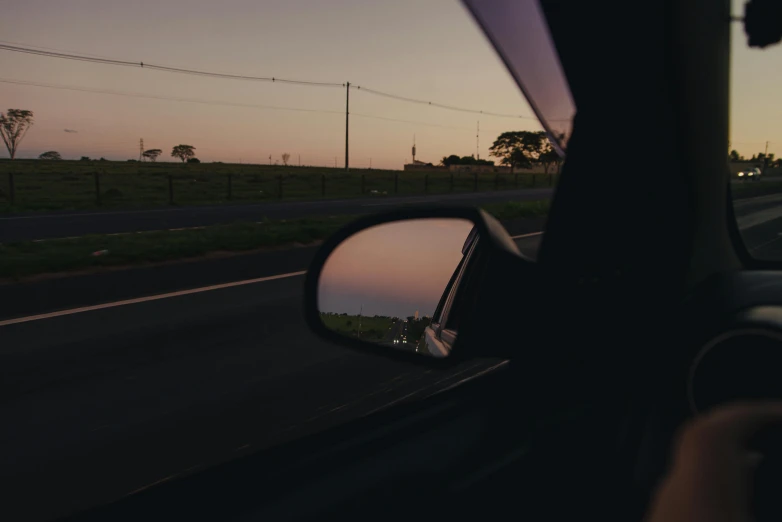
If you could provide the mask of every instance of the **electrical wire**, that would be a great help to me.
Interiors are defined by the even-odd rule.
[[[102,57],[95,55],[80,54],[36,46],[23,46],[0,42],[0,50],[15,52],[53,58],[63,59],[108,65],[141,68],[173,73],[224,79],[267,82],[324,87],[346,87],[345,83],[310,81],[223,73],[166,66],[140,61],[139,62]],[[447,110],[486,116],[516,119],[523,119],[538,120],[533,116],[500,113],[460,107],[427,100],[412,98],[393,94],[365,87],[351,85],[355,90],[369,93],[373,95],[410,103],[429,106]]]
[[[529,119],[538,120],[535,117],[519,115],[498,113],[480,110],[463,108],[425,100],[411,98],[388,93],[365,87],[351,85],[351,88],[374,95],[406,102],[430,106],[443,109],[467,113],[489,116],[518,119]]]
[[[122,96],[146,99],[151,99],[202,104],[207,105],[236,107],[257,109],[276,110],[299,112],[333,114],[343,116],[345,112],[339,111],[274,106],[268,105],[249,104],[230,102],[222,102],[200,99],[172,97],[165,96],[100,89],[63,85],[51,84],[3,78],[0,78],[0,83],[22,85],[74,91]]]
[[[0,43],[0,50],[8,51],[54,58],[118,66],[152,69],[167,72],[225,79],[252,81],[269,82],[326,87],[344,87],[344,83],[305,81],[280,78],[230,74],[180,68],[158,65],[150,63],[121,60],[78,54],[67,53],[50,50],[35,49],[30,47],[24,47]]]

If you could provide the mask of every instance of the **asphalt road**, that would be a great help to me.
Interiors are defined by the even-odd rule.
[[[160,481],[327,428],[401,400],[415,398],[466,378],[497,362],[475,362],[444,372],[355,353],[314,338],[303,324],[301,306],[302,276],[294,272],[286,277],[59,316],[55,314],[24,323],[0,319],[0,518],[11,520],[45,520],[117,498]],[[752,252],[782,260],[782,199],[782,195],[737,203],[737,214]],[[534,256],[540,236],[518,239],[522,250]]]
[[[746,247],[750,255],[758,259],[782,262],[782,193],[734,202],[734,210],[739,228]]]
[[[313,338],[302,319],[302,274],[293,273],[284,277],[224,288],[11,324],[0,321],[0,487],[0,518],[20,521],[49,519],[121,497],[157,482],[333,426],[404,399],[409,399],[448,386],[493,365],[498,361],[472,362],[446,372],[355,353]],[[519,239],[521,249],[534,256],[540,235]]]
[[[290,219],[311,216],[336,215],[357,215],[377,212],[402,205],[474,205],[510,201],[536,200],[549,198],[554,190],[549,188],[489,192],[392,197],[269,203],[246,205],[236,205],[160,208],[144,210],[72,212],[39,214],[28,214],[0,217],[0,242],[69,237],[82,235],[130,232],[193,227],[264,219]]]

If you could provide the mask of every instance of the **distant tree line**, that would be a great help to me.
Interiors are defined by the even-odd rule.
[[[442,158],[441,163],[443,166],[460,165],[480,165],[493,166],[495,162],[487,160],[477,159],[473,156],[466,156],[460,157],[457,155],[450,155]]]
[[[741,155],[735,150],[731,150],[728,157],[731,162],[749,162],[762,164],[766,166],[775,167],[782,166],[782,159],[776,159],[774,153],[769,153],[766,157],[766,154],[762,152],[755,154],[750,158],[748,159]]]
[[[494,142],[490,148],[490,155],[499,158],[502,164],[514,168],[530,169],[536,164],[542,165],[546,175],[551,166],[559,164],[562,159],[552,146],[545,131],[508,131],[500,135]]]

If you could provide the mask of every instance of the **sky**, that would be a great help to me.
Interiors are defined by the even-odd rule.
[[[0,26],[0,41],[118,59],[221,72],[342,83],[346,81],[395,94],[480,110],[532,116],[530,107],[482,33],[458,0],[396,0],[392,2],[359,0],[141,0],[134,2],[111,0],[28,0],[4,3]],[[64,90],[0,82],[0,109],[21,108],[35,111],[36,123],[20,147],[18,157],[36,157],[46,150],[57,150],[67,159],[84,155],[121,160],[138,157],[139,139],[143,137],[145,147],[165,150],[160,160],[177,161],[169,156],[170,148],[179,143],[195,145],[197,156],[204,161],[264,163],[281,161],[281,154],[289,153],[294,164],[344,166],[345,92],[342,88],[322,88],[224,80],[80,62],[0,51],[0,79],[170,98],[327,111],[307,112],[215,105]],[[537,120],[481,116],[406,103],[351,90],[350,161],[352,166],[399,169],[409,159],[414,134],[419,160],[437,163],[444,155],[477,153],[484,159],[495,137],[505,130],[541,130]],[[782,80],[782,45],[765,50],[748,49],[741,25],[734,22],[732,69],[731,146],[747,157],[763,150],[768,139],[770,151],[782,156],[782,105],[777,87]],[[733,14],[743,13],[743,0],[733,0]],[[480,119],[480,145],[475,142]]]
[[[357,0],[163,0],[130,2],[113,0],[7,1],[0,19],[0,41],[125,60],[212,71],[341,83],[345,81],[395,94],[480,110],[533,116],[523,96],[468,12],[455,0],[396,0],[392,2]],[[344,165],[345,90],[216,79],[42,57],[0,50],[0,79],[220,102],[332,111],[327,113],[256,109],[139,98],[0,83],[0,107],[33,109],[37,121],[20,148],[19,157],[35,157],[45,150],[57,150],[66,158],[97,156],[120,160],[138,157],[139,139],[143,137],[145,148],[163,148],[166,161],[172,146],[181,143],[194,145],[200,160],[252,163],[278,161],[284,152],[306,165]],[[541,130],[537,120],[481,116],[406,103],[351,90],[350,159],[352,166],[383,168],[400,169],[410,158],[414,134],[418,160],[435,162],[450,154],[488,156],[488,148],[499,133],[509,130]],[[366,115],[415,122],[409,123],[370,118]],[[480,146],[476,147],[476,128],[480,118]]]
[[[461,250],[473,225],[470,221],[459,219],[437,219],[429,218],[394,222],[373,227],[352,236],[335,249],[325,263],[319,280],[318,299],[320,312],[374,315],[408,317],[418,311],[420,316],[426,315],[431,317],[453,273],[462,257]]]
[[[763,49],[749,49],[742,23],[734,22],[732,26],[731,89],[731,139],[730,148],[735,149],[742,155],[748,158],[760,152],[764,152],[765,142],[769,141],[768,153],[774,153],[776,157],[782,157],[782,92],[779,87],[782,83],[782,43]],[[732,0],[732,14],[742,16],[744,11],[744,0]]]

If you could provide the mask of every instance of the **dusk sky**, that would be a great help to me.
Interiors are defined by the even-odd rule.
[[[217,2],[202,0],[127,1],[101,0],[30,1],[6,3],[0,22],[1,41],[113,58],[212,71],[341,83],[345,81],[396,94],[481,110],[532,116],[521,93],[466,10],[455,0],[368,2],[364,0],[228,0]],[[20,149],[19,157],[36,157],[40,152],[55,149],[68,159],[85,155],[122,159],[138,157],[138,140],[143,136],[146,148],[162,148],[168,161],[171,147],[179,143],[193,144],[202,161],[268,162],[270,153],[276,161],[285,152],[305,164],[344,165],[344,90],[216,79],[42,57],[0,50],[0,78],[171,97],[333,111],[338,114],[309,113],[229,107],[136,98],[0,83],[0,106],[34,110],[37,121]],[[417,159],[437,163],[444,154],[468,155],[476,152],[476,123],[481,118],[480,155],[487,158],[489,146],[502,131],[541,128],[535,119],[511,119],[473,115],[395,101],[351,90],[351,162],[355,167],[369,166],[400,169],[409,158],[414,133],[417,141]],[[369,119],[359,114],[414,121],[418,124]]]
[[[430,218],[395,222],[374,227],[354,235],[339,246],[327,260],[320,277],[318,296],[320,311],[358,315],[363,305],[363,314],[368,316],[379,315],[406,317],[416,313],[431,316],[462,256],[461,250],[473,226],[472,222],[461,219],[434,219]]]
[[[782,82],[782,43],[763,49],[749,49],[742,23],[733,23],[731,97],[731,147],[748,158],[757,153],[764,151],[766,141],[769,141],[769,153],[773,153],[778,157],[782,157],[782,94],[779,87]],[[732,13],[741,16],[744,11],[745,0],[732,0]]]
[[[3,42],[179,67],[234,73],[353,84],[456,106],[531,116],[531,110],[483,35],[458,0],[397,0],[389,2],[358,0],[162,0],[118,1],[112,0],[6,1],[0,23]],[[277,161],[284,152],[308,165],[344,165],[344,89],[232,81],[64,60],[0,51],[0,79],[177,98],[329,111],[333,114],[233,107],[138,98],[0,83],[0,108],[33,109],[37,121],[20,148],[19,157],[36,157],[45,150],[58,150],[66,159],[86,155],[120,160],[138,157],[138,139],[144,137],[145,147],[165,150],[161,160],[175,161],[168,155],[173,144],[193,144],[201,160],[251,163]],[[488,158],[488,146],[504,130],[540,130],[537,121],[472,115],[401,102],[351,91],[351,164],[398,169],[409,157],[415,133],[419,160],[437,162],[446,154],[468,155],[476,152],[476,122],[481,119],[480,156]],[[761,150],[770,139],[770,152],[782,155],[782,104],[776,87],[782,78],[780,45],[764,51],[748,49],[740,24],[734,24],[731,145],[747,157]],[[743,0],[734,0],[734,14],[743,12]],[[394,122],[365,116],[401,119],[419,123]]]

